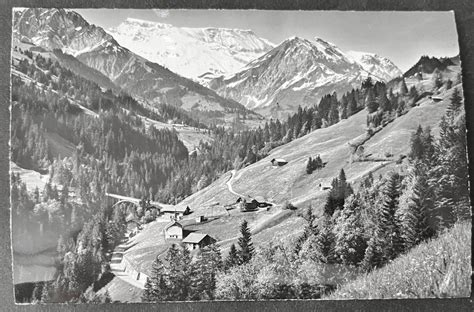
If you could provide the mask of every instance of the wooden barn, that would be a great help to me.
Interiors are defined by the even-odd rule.
[[[200,223],[206,221],[206,220],[205,216],[201,215],[197,217],[196,216],[195,221],[196,223]]]
[[[283,166],[287,164],[289,162],[283,159],[277,159],[273,158],[270,162],[272,163],[272,166]]]
[[[191,212],[189,206],[184,207],[180,206],[166,205],[162,205],[161,209],[161,213],[165,216],[169,216],[172,220],[177,218],[181,219],[183,216],[187,215]]]
[[[186,236],[186,237],[182,242],[186,248],[191,251],[193,250],[200,249],[211,244],[216,242],[216,240],[208,235],[209,234],[197,233],[190,233],[190,234]]]
[[[255,210],[259,207],[259,203],[257,200],[253,199],[250,200],[242,199],[239,201],[238,199],[238,202],[240,206],[240,210],[243,211],[251,211]]]
[[[173,221],[164,228],[165,238],[166,239],[183,239],[183,227],[179,222],[175,221]]]

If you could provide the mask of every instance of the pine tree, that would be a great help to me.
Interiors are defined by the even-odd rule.
[[[225,269],[227,270],[239,264],[239,255],[237,250],[235,246],[235,244],[232,244],[230,248],[230,250],[225,262]]]
[[[335,239],[335,247],[334,251],[340,261],[344,264],[350,264],[354,265],[357,264],[363,260],[365,251],[367,246],[364,236],[364,230],[359,211],[360,208],[359,197],[351,195],[347,200],[342,210],[335,221],[333,231]]]
[[[404,96],[408,94],[408,89],[404,78],[402,78],[402,80],[400,90],[400,95]]]
[[[192,276],[192,292],[189,297],[194,300],[213,300],[215,296],[217,273],[222,269],[222,262],[220,250],[216,245],[212,244],[212,245],[204,247],[201,252],[196,261],[192,264],[194,273]]]
[[[449,104],[447,109],[448,113],[448,117],[449,116],[457,113],[462,106],[462,102],[463,100],[458,89],[459,88],[454,88],[452,95],[450,99],[450,104]]]
[[[435,219],[433,214],[434,208],[433,195],[427,181],[426,168],[420,162],[416,162],[409,177],[409,181],[406,189],[400,198],[400,221],[401,233],[405,250],[409,249],[420,242],[431,237],[435,232]]]
[[[410,140],[410,148],[409,157],[415,160],[423,159],[424,153],[424,147],[422,139],[423,131],[423,130],[420,124],[416,131],[412,133]]]
[[[251,234],[246,220],[243,220],[243,221],[240,228],[241,236],[238,240],[238,244],[240,249],[239,252],[239,256],[240,264],[248,263],[253,256],[254,254],[254,249],[253,245],[251,241]]]
[[[349,102],[348,115],[349,116],[350,116],[356,113],[358,109],[357,107],[357,103],[354,97],[352,96]]]
[[[396,213],[398,206],[399,190],[400,186],[399,184],[400,176],[396,173],[391,173],[389,176],[382,192],[382,198],[383,202],[380,213],[380,228],[385,240],[385,247],[384,254],[387,260],[393,259],[400,251],[401,246],[400,235],[396,218]]]
[[[168,289],[165,280],[166,280],[165,271],[162,261],[157,256],[152,264],[151,272],[151,276],[147,280],[142,298],[142,302],[154,302],[168,299]]]
[[[316,256],[318,260],[324,263],[332,263],[334,259],[335,240],[333,230],[332,232],[333,223],[331,218],[327,215],[323,215],[319,222],[315,227],[314,232],[314,247],[316,251]]]
[[[309,157],[306,167],[306,172],[307,174],[311,174],[312,173],[314,169],[313,168],[313,161],[311,157]]]
[[[383,247],[383,242],[378,235],[374,231],[370,237],[369,241],[367,243],[367,247],[365,251],[364,257],[361,263],[361,267],[366,270],[369,271],[374,268],[379,267],[384,264]]]
[[[181,288],[182,284],[182,278],[183,274],[182,267],[181,262],[182,264],[181,254],[179,249],[176,244],[172,244],[168,250],[164,260],[167,264],[164,271],[165,271],[166,280],[169,287],[167,289],[165,296],[163,296],[163,300],[186,300],[186,298],[182,298],[183,292],[187,292],[187,290]]]

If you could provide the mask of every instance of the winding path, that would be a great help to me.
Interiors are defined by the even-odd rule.
[[[237,196],[241,197],[245,197],[245,196],[234,191],[232,186],[231,184],[235,176],[236,171],[235,169],[231,171],[231,176],[227,182],[226,183],[227,186],[229,191],[230,192]]]

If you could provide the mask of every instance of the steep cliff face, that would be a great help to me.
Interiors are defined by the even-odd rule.
[[[267,40],[259,37],[250,30],[219,28],[199,28],[177,27],[167,24],[128,18],[118,26],[107,30],[121,45],[128,48],[135,53],[152,61],[163,65],[182,76],[198,81],[203,78],[211,76],[228,74],[235,72],[252,60],[260,56],[275,46]]]
[[[118,86],[135,97],[146,101],[153,105],[164,103],[176,105],[190,111],[199,112],[203,118],[209,116],[222,118],[237,111],[247,111],[244,107],[235,101],[222,98],[213,91],[174,73],[161,65],[153,63],[123,47],[109,34],[99,27],[91,25],[78,14],[72,11],[61,9],[38,9],[34,8],[16,12],[14,22],[14,33],[20,40],[32,43],[49,50],[58,49],[74,56],[88,66],[99,71],[108,77]]]

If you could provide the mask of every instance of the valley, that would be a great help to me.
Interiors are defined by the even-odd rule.
[[[46,303],[53,302],[88,303],[222,300],[318,299],[337,294],[344,296],[359,296],[354,289],[399,265],[405,267],[405,257],[421,258],[419,250],[430,244],[446,249],[446,235],[458,235],[467,225],[469,208],[465,120],[460,57],[423,57],[404,74],[391,60],[373,53],[346,51],[323,39],[292,36],[277,45],[249,30],[214,27],[183,27],[131,18],[108,30],[90,23],[75,11],[62,9],[24,9],[15,11],[12,48],[11,151],[12,243],[16,299],[22,302]],[[454,275],[465,269],[456,258],[456,263]],[[399,295],[374,292],[385,298]],[[464,286],[452,292],[465,294]]]
[[[319,184],[330,185],[333,178],[342,168],[346,173],[347,181],[356,186],[370,173],[375,176],[392,171],[405,172],[407,167],[406,161],[396,165],[396,161],[402,155],[408,155],[410,146],[401,142],[408,142],[412,133],[420,125],[424,127],[431,126],[435,135],[439,130],[437,123],[445,113],[452,92],[444,92],[441,96],[444,100],[436,103],[426,98],[421,100],[409,112],[390,123],[364,143],[366,153],[378,158],[386,158],[382,161],[350,162],[351,154],[348,143],[366,132],[365,122],[368,112],[363,111],[330,127],[313,131],[309,134],[275,149],[265,158],[245,168],[227,173],[211,185],[187,198],[176,206],[181,207],[191,207],[192,214],[181,221],[186,229],[206,233],[217,239],[224,256],[232,243],[236,243],[238,237],[239,225],[243,219],[248,220],[255,244],[282,243],[290,241],[302,233],[304,221],[298,213],[310,205],[315,213],[321,217],[328,190],[320,190]],[[165,253],[166,243],[162,240],[165,223],[159,222],[148,224],[131,242],[132,247],[123,254],[146,274],[150,274],[150,267],[157,254]],[[251,198],[263,197],[265,201],[278,203],[267,211],[243,212],[233,209],[226,213],[224,206],[233,204],[242,194]],[[318,154],[329,163],[318,172],[311,175],[306,175],[305,168],[307,157]],[[282,167],[273,167],[269,161],[274,158],[281,158],[287,160],[288,164]],[[297,211],[284,210],[282,204],[287,201],[298,207]],[[195,224],[194,219],[198,214],[208,218],[208,222],[201,224]],[[385,157],[385,152],[390,152],[393,156]]]

